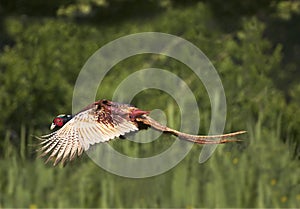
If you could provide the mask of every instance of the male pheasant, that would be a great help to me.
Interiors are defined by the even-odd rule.
[[[37,138],[41,140],[41,147],[39,150],[42,156],[49,154],[47,161],[54,159],[54,166],[60,162],[64,163],[67,160],[73,160],[77,154],[79,157],[83,152],[88,150],[90,146],[97,143],[106,142],[116,137],[122,137],[127,133],[141,130],[150,127],[161,132],[171,134],[183,140],[185,140],[199,144],[218,144],[241,141],[237,139],[228,139],[244,133],[246,131],[240,131],[228,134],[203,136],[199,135],[192,135],[175,130],[161,124],[156,121],[149,116],[149,111],[141,110],[131,105],[118,103],[103,99],[95,102],[85,108],[75,115],[60,115],[55,118],[50,128],[54,132]]]

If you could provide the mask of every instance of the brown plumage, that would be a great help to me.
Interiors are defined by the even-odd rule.
[[[84,151],[88,150],[90,146],[97,143],[106,142],[116,137],[124,136],[127,133],[136,131],[150,127],[156,130],[174,135],[183,140],[185,140],[199,144],[218,144],[241,141],[237,139],[228,139],[244,133],[246,131],[240,131],[228,134],[218,135],[203,136],[186,134],[160,124],[149,116],[148,117],[149,111],[144,111],[127,104],[122,104],[106,100],[100,100],[88,106],[78,113],[73,116],[69,115],[58,115],[53,121],[51,129],[57,129],[57,130],[49,134],[37,138],[41,140],[40,156],[45,156],[49,154],[49,156],[46,162],[53,159],[55,165],[60,162],[64,163],[67,160],[73,160],[77,155],[80,156]]]

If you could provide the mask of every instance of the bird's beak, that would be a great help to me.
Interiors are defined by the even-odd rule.
[[[56,126],[53,122],[50,127],[50,130],[53,130]]]

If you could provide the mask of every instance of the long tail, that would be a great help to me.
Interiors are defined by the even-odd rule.
[[[164,133],[169,133],[180,138],[181,139],[185,140],[199,144],[221,144],[230,142],[234,142],[243,141],[235,138],[238,135],[246,133],[246,131],[240,131],[226,134],[218,135],[204,135],[206,136],[200,135],[193,135],[181,132],[168,127],[161,124],[156,121],[150,117],[146,115],[141,116],[143,117],[136,118],[137,121],[145,124],[159,131],[166,132]],[[232,139],[227,139],[229,138],[234,138]],[[212,140],[214,139],[219,139],[217,140]]]

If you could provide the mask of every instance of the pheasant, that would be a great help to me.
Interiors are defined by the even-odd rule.
[[[57,165],[60,161],[63,165],[66,160],[72,161],[76,156],[80,156],[83,152],[88,150],[90,146],[97,143],[106,142],[117,137],[122,137],[129,132],[133,132],[150,127],[161,132],[171,134],[183,140],[199,144],[220,144],[241,141],[238,139],[228,139],[247,132],[245,131],[241,131],[220,135],[210,135],[208,136],[194,135],[183,133],[163,125],[153,119],[149,115],[150,111],[141,110],[131,105],[118,103],[103,99],[95,102],[85,108],[75,115],[58,115],[53,121],[50,128],[54,132],[37,138],[41,140],[40,144],[41,148],[37,151],[41,152],[41,157],[49,155],[46,161],[54,160],[54,165]]]

